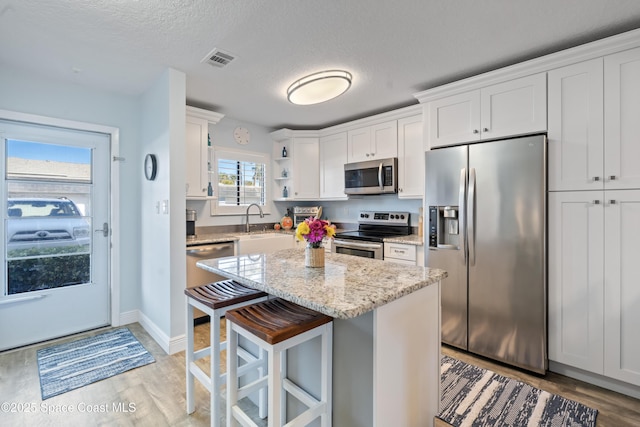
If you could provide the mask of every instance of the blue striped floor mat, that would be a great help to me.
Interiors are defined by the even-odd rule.
[[[467,364],[454,358],[443,356],[441,366],[441,412],[438,417],[455,427],[491,427],[495,426],[506,427],[595,427],[598,411],[577,402],[543,391],[525,383],[499,375],[491,371]]]
[[[44,400],[141,366],[155,362],[154,358],[142,345],[127,328],[121,328],[94,336],[38,350],[37,356],[42,398]]]

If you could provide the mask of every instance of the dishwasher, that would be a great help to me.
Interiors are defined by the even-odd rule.
[[[234,251],[235,243],[231,241],[229,242],[213,243],[209,244],[191,245],[186,247],[187,279],[187,288],[190,288],[228,279],[224,277],[197,267],[196,264],[198,261],[229,256],[234,256]],[[194,323],[198,324],[209,321],[209,317],[203,312],[194,308]]]

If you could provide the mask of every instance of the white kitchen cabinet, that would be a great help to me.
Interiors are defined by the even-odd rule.
[[[186,171],[185,183],[186,199],[200,199],[204,200],[208,199],[207,192],[209,181],[209,164],[208,146],[209,124],[215,124],[224,116],[217,113],[188,106],[186,106],[185,145]]]
[[[445,146],[462,143],[479,141],[481,136],[479,127],[480,125],[480,90],[476,90],[443,98],[430,102],[428,106],[429,115],[428,138],[428,143],[430,148]]]
[[[640,203],[640,190],[615,190],[605,191],[604,276],[604,309],[605,319],[604,342],[604,375],[613,378],[640,386],[640,339],[638,339],[638,327],[640,323],[640,287],[638,283],[640,276]]]
[[[605,118],[604,133],[605,143],[604,166],[604,189],[633,189],[640,188],[640,166],[638,162],[640,156],[640,48],[636,48],[604,57],[604,110]]]
[[[273,180],[274,184],[273,199],[277,201],[296,200],[317,200],[319,196],[319,178],[320,174],[319,165],[319,138],[315,136],[310,136],[308,131],[293,131],[285,129],[271,133],[275,140],[273,154]],[[287,151],[287,156],[283,158],[282,153],[283,146]],[[287,195],[282,194],[285,186],[287,190]]]
[[[320,199],[329,199],[334,200],[343,199],[347,199],[344,189],[344,164],[347,163],[347,132],[340,132],[340,133],[323,137],[319,140],[320,162]]]
[[[640,275],[640,249],[637,243],[640,238],[640,190],[613,190],[609,191],[553,192],[549,194],[549,360],[640,386],[640,342],[637,338],[637,326],[640,322],[640,289],[637,285],[637,279]]]
[[[413,265],[417,265],[417,255],[416,246],[414,245],[396,243],[384,242],[384,260],[389,262],[393,262],[402,264]]]
[[[637,138],[640,132],[640,49],[638,48],[553,70],[549,75],[549,190],[554,191],[603,189],[629,189],[640,188],[640,167],[637,160],[640,156],[640,145]]]
[[[422,198],[424,194],[424,187],[425,151],[423,136],[423,125],[422,114],[415,116],[399,119],[397,123],[398,131],[398,198]]]
[[[516,79],[475,90],[431,101],[429,107],[428,143],[430,148],[531,133],[547,131],[547,99],[546,72]]]
[[[315,200],[319,198],[319,140],[317,137],[311,138],[296,138],[293,139],[294,158],[293,159],[293,198],[299,200]]]
[[[603,374],[604,326],[604,307],[603,303],[604,289],[604,210],[602,190],[588,192],[549,192],[549,268],[548,279],[549,359],[561,363],[599,374]],[[601,203],[595,204],[595,199]]]
[[[603,59],[599,58],[550,71],[548,75],[549,92],[548,169],[549,180],[548,189],[552,191],[603,189],[604,112],[603,97]]]
[[[386,122],[347,131],[347,162],[351,163],[361,161],[374,160],[397,157],[398,153],[398,148],[397,121],[394,120]]]

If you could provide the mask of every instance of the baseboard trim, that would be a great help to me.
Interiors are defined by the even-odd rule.
[[[640,387],[634,385],[593,373],[577,368],[553,361],[549,361],[549,371],[553,372],[591,384],[629,396],[640,399]]]
[[[112,325],[115,326],[120,326],[138,322],[139,320],[139,310],[131,310],[131,311],[120,313],[119,320],[119,324],[117,325]]]
[[[169,337],[152,321],[143,313],[137,310],[138,314],[137,317],[140,324],[167,354],[171,355],[186,349],[186,335],[184,334],[174,337]]]

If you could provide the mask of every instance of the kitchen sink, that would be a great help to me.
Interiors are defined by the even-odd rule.
[[[283,249],[287,249],[295,247],[295,243],[294,236],[290,234],[266,233],[251,233],[240,235],[238,241],[238,254],[241,255],[255,253],[268,253]]]

